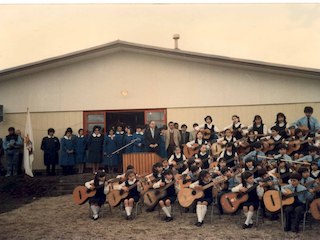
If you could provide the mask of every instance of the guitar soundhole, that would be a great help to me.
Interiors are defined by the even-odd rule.
[[[196,195],[196,191],[193,190],[192,193],[192,195]]]
[[[79,198],[82,199],[82,195],[80,191],[79,192]]]

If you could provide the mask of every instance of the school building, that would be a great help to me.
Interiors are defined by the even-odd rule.
[[[75,133],[80,128],[92,130],[93,125],[99,125],[107,129],[119,120],[131,125],[144,124],[153,119],[161,126],[171,120],[181,124],[186,123],[190,131],[194,122],[202,124],[206,115],[211,115],[215,124],[221,129],[230,124],[232,114],[239,114],[242,124],[250,125],[255,114],[261,115],[264,123],[269,127],[274,124],[276,113],[284,112],[289,123],[303,116],[303,108],[307,105],[314,107],[314,116],[320,119],[320,70],[260,62],[192,52],[176,49],[171,49],[126,42],[120,40],[103,45],[0,71],[0,105],[4,105],[4,121],[0,123],[0,137],[7,135],[7,128],[11,126],[24,132],[27,107],[30,110],[34,134],[35,154],[33,169],[44,169],[43,153],[40,149],[42,137],[47,136],[47,128],[54,127],[57,137],[62,137],[67,127],[72,127]]]

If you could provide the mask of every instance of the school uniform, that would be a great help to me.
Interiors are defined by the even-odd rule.
[[[248,195],[248,199],[246,202],[242,203],[242,206],[248,206],[246,207],[253,206],[255,210],[257,210],[259,206],[260,201],[259,196],[263,196],[264,190],[262,187],[258,186],[254,189],[247,193]],[[231,191],[234,192],[240,192],[240,188],[243,187],[243,183],[241,183],[237,186],[232,188]],[[252,187],[254,185],[252,184],[248,184],[247,182],[246,188],[248,189]]]
[[[278,133],[278,135],[274,137],[272,136],[271,135],[269,139],[273,140],[274,142],[274,146],[273,150],[268,151],[267,150],[266,155],[271,155],[278,154],[279,150],[279,146],[283,143],[281,142],[285,139],[280,135]]]
[[[292,123],[293,126],[298,127],[302,126],[307,127],[309,128],[310,132],[310,134],[314,136],[315,133],[319,130],[320,130],[320,125],[318,121],[315,117],[311,116],[309,119],[305,116]]]
[[[144,140],[144,136],[143,132],[137,132],[133,134],[133,138],[134,140],[137,139],[141,139],[137,141],[133,144],[133,152],[135,153],[139,153],[144,152],[144,146],[143,144]]]
[[[105,186],[105,181],[99,181],[97,185],[96,187],[95,185],[96,194],[92,197],[89,198],[89,204],[92,205],[97,205],[101,207],[106,201],[106,195],[108,194],[108,190],[109,191],[107,186]],[[90,181],[85,183],[85,185],[89,190],[91,186],[94,185],[94,180],[92,180]]]
[[[243,160],[244,162],[249,159],[253,159],[253,161],[257,164],[261,162],[265,159],[264,156],[265,158],[265,153],[261,151],[258,151],[254,150],[250,152],[245,156],[244,155]]]
[[[119,160],[119,156],[116,152],[116,154],[110,154],[113,152],[117,150],[117,143],[116,136],[114,135],[107,135],[104,137],[103,150],[104,154],[107,154],[104,156],[103,163],[104,165],[110,167],[117,167],[118,165]]]
[[[46,165],[47,169],[47,174],[51,173],[50,172],[50,164],[52,167],[52,174],[55,174],[55,165],[59,163],[59,156],[58,152],[60,149],[60,143],[58,138],[54,136],[47,136],[42,139],[41,148],[44,152],[44,164]]]
[[[220,154],[220,158],[222,158],[226,159],[227,163],[226,166],[230,168],[235,166],[235,161],[232,161],[232,158],[233,160],[236,156],[237,158],[237,152],[234,150],[233,150],[230,152],[225,150]]]
[[[310,173],[310,177],[314,179],[319,178],[320,176],[320,170],[315,170],[317,171],[311,171]]]
[[[131,135],[126,134],[124,137],[124,145],[126,145],[132,142],[134,138],[134,137],[135,136]],[[133,153],[133,151],[134,145],[132,144],[128,146],[124,149],[125,154],[126,153]]]
[[[19,156],[20,150],[23,145],[23,141],[21,137],[15,134],[9,134],[11,135],[7,135],[3,143],[3,148],[6,153],[7,161],[7,172],[6,176],[17,175],[18,173],[18,166]]]
[[[175,187],[175,184],[172,184],[171,186],[166,189],[167,193],[166,196],[159,200],[159,201],[162,200],[165,202],[166,200],[170,200],[171,204],[172,204],[176,201],[177,195]],[[163,179],[155,183],[153,186],[154,189],[160,188],[160,186],[161,182],[165,183],[165,186],[171,183],[172,183],[173,180],[170,180],[170,181],[164,178]]]
[[[136,186],[129,190],[128,196],[122,200],[133,198],[134,200],[134,202],[138,202],[140,198],[140,193],[138,189],[138,188],[137,184]],[[132,181],[126,180],[126,181],[119,185],[119,191],[122,187],[126,186],[125,187],[129,188],[133,185],[136,184],[138,180],[136,179],[135,179]]]
[[[204,196],[202,198],[198,199],[197,198],[197,202],[202,202],[206,201],[208,203],[208,207],[213,201],[213,197],[212,190],[213,186],[210,187],[204,190]],[[190,188],[194,189],[194,187],[198,185],[203,186],[204,186],[212,182],[212,180],[208,182],[204,182],[204,181],[200,179],[200,180],[197,181],[193,183],[189,186]]]
[[[303,215],[306,209],[306,203],[307,201],[312,199],[314,195],[307,191],[305,192],[297,195],[294,200],[294,203],[288,206],[284,206],[284,213],[286,221],[285,231],[289,231],[291,228],[294,232],[299,230],[299,224],[303,217]],[[285,189],[289,189],[292,193],[299,192],[306,190],[304,186],[300,184],[296,187],[295,187],[290,184],[283,187],[282,188],[282,193],[285,193]]]
[[[104,141],[102,134],[95,135],[97,134],[94,133],[90,135],[88,139],[88,157],[87,162],[90,163],[101,163],[102,161],[103,140]]]
[[[318,158],[320,158],[320,156],[316,154],[316,155],[313,156],[309,155],[304,156],[301,158],[297,159],[297,161],[302,161],[300,162],[306,161],[310,163],[314,161]]]
[[[277,123],[272,127],[277,127],[279,131],[279,135],[281,135],[284,139],[285,137],[285,139],[290,137],[290,133],[287,130],[287,123],[283,123],[283,122],[281,123]],[[269,132],[271,133],[271,129]]]
[[[75,163],[79,164],[80,163],[85,163],[87,160],[87,156],[86,152],[87,148],[87,139],[86,137],[82,135],[83,136],[77,136],[75,139],[75,148],[74,146],[75,152]]]
[[[64,167],[65,166],[73,166],[75,163],[74,153],[75,147],[74,142],[71,137],[69,138],[66,136],[65,136],[61,139],[61,143],[60,162],[60,166]],[[68,152],[71,151],[73,152]]]
[[[265,124],[257,125],[255,123],[253,124],[249,126],[248,125],[248,129],[254,131],[255,133],[256,134],[263,135],[261,134],[266,135],[268,131],[266,124],[265,126]],[[262,137],[260,136],[256,138],[260,139]]]
[[[241,139],[243,137],[242,135],[241,128],[244,126],[239,122],[235,124],[232,124],[224,128],[224,130],[229,129],[231,129],[233,131],[233,135],[236,139],[237,140]]]
[[[200,162],[202,162],[201,168],[204,169],[208,169],[210,165],[210,156],[208,152],[204,153],[200,152],[194,156],[199,159],[200,159]]]

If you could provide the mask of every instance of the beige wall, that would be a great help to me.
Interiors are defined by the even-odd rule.
[[[53,112],[51,113],[31,113],[31,118],[33,130],[34,138],[34,146],[35,160],[33,164],[33,169],[44,169],[43,158],[43,153],[40,149],[41,143],[42,138],[47,135],[47,129],[53,127],[56,131],[56,135],[59,139],[63,136],[67,127],[71,127],[76,135],[78,129],[83,127],[83,112]],[[26,119],[26,114],[6,114],[4,122],[0,123],[0,135],[2,138],[7,135],[7,129],[12,126],[16,129],[20,129],[24,134]]]
[[[254,115],[259,114],[261,115],[265,124],[269,127],[275,122],[275,115],[279,112],[283,112],[287,117],[288,122],[290,123],[303,116],[303,109],[306,105],[314,107],[314,116],[320,119],[320,102],[316,103],[290,104],[264,105],[256,106],[258,105],[215,107],[183,108],[171,108],[167,109],[167,120],[178,122],[180,125],[184,123],[188,125],[188,130],[192,130],[192,125],[195,121],[200,124],[203,123],[203,118],[207,115],[212,115],[215,124],[221,129],[230,124],[232,115],[235,114],[239,115],[243,124],[248,125],[252,122]],[[41,140],[47,133],[47,129],[51,127],[55,128],[57,137],[62,137],[66,128],[68,127],[72,127],[75,133],[79,128],[83,127],[83,114],[80,112],[64,112],[42,113],[31,113],[32,125],[33,125],[35,148],[35,160],[33,166],[34,169],[43,169],[43,155],[40,149]],[[26,114],[6,114],[4,122],[0,123],[0,136],[3,137],[7,134],[7,128],[13,126],[17,129],[24,131],[26,118]]]
[[[320,80],[252,70],[239,69],[235,67],[231,67],[172,58],[125,51],[118,52],[67,65],[45,70],[19,78],[0,81],[0,103],[4,105],[5,112],[10,113],[25,112],[28,107],[33,112],[70,111],[126,109],[164,108],[175,108],[213,106],[233,106],[309,102],[319,102]],[[128,90],[128,94],[125,98],[119,93],[123,90]]]

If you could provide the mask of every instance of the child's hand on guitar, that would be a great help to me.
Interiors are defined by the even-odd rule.
[[[162,187],[166,185],[164,184],[166,183],[162,182],[160,183],[160,187]]]
[[[242,187],[238,190],[241,192],[246,192],[248,189],[244,187]]]
[[[197,185],[199,186],[195,186],[194,189],[200,191],[204,190],[203,189],[203,186]]]

